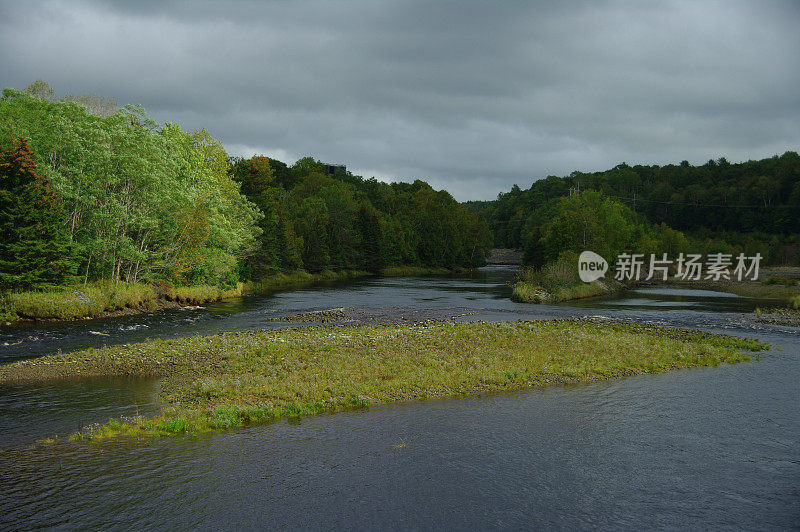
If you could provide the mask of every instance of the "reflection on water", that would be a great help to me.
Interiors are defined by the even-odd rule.
[[[550,306],[519,305],[507,300],[510,269],[492,268],[470,277],[372,279],[226,303],[203,310],[89,324],[90,330],[146,324],[128,332],[139,335],[184,334],[180,320],[191,319],[192,334],[265,326],[264,317],[308,309],[342,306],[465,306],[479,311],[467,319],[506,319],[595,315],[662,322],[759,337],[781,348],[764,353],[757,362],[628,378],[623,380],[436,401],[422,401],[267,425],[201,437],[158,440],[143,446],[111,441],[97,445],[74,444],[34,452],[0,451],[0,525],[88,528],[413,528],[791,528],[800,523],[800,411],[800,339],[796,333],[766,326],[743,330],[735,313],[751,310],[760,302],[726,295],[671,288],[646,288],[608,300],[590,300]],[[154,411],[152,382],[115,380],[0,388],[1,447],[15,447],[39,434],[63,433],[113,415],[131,415],[134,405]],[[103,341],[82,336],[81,327],[56,329],[51,346]]]

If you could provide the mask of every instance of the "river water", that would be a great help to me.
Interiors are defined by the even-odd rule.
[[[143,339],[282,326],[267,318],[331,307],[469,309],[475,313],[462,319],[496,320],[588,316],[655,322],[760,338],[777,347],[750,363],[639,376],[616,381],[536,389],[458,399],[420,401],[277,423],[199,437],[156,440],[143,447],[115,441],[92,445],[71,444],[34,452],[18,450],[39,438],[66,433],[113,416],[156,413],[157,382],[140,379],[77,380],[44,385],[0,387],[0,501],[0,527],[212,529],[225,528],[471,529],[496,528],[702,528],[791,529],[800,526],[800,339],[796,329],[752,324],[741,314],[776,302],[758,301],[712,292],[661,287],[644,288],[615,298],[542,306],[515,304],[508,299],[512,269],[489,266],[471,275],[421,278],[371,278],[222,303],[201,309],[105,320],[0,329],[0,360],[7,362],[54,352]]]

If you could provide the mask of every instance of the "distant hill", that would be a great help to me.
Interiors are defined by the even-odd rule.
[[[527,191],[515,186],[492,202],[468,202],[467,207],[486,216],[498,247],[523,248],[524,225],[535,223],[535,214],[551,201],[578,191],[595,190],[622,202],[654,224],[663,223],[696,238],[715,238],[740,239],[742,234],[754,235],[759,240],[790,247],[800,241],[800,155],[790,151],[780,156],[733,164],[724,159],[712,160],[701,166],[693,166],[686,162],[661,166],[630,165],[623,163],[604,172],[585,173],[576,171],[564,177],[551,176],[533,183]]]

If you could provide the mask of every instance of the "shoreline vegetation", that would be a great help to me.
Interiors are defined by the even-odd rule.
[[[624,283],[617,281],[609,274],[606,278],[589,283],[580,281],[575,266],[578,257],[568,252],[565,256],[538,269],[529,267],[521,269],[516,282],[513,286],[512,300],[525,303],[551,303],[604,295],[609,295],[628,289],[648,284],[660,284],[730,293],[749,298],[782,300],[789,309],[800,309],[800,267],[768,267],[763,270],[764,276],[758,281],[712,280],[684,281],[671,278],[666,281],[636,281]]]
[[[8,323],[25,320],[78,320],[129,315],[185,306],[197,306],[245,295],[263,294],[268,292],[374,275],[370,272],[356,270],[328,271],[314,273],[299,270],[279,273],[264,278],[259,281],[239,282],[235,288],[227,289],[207,285],[185,286],[172,286],[167,283],[112,283],[108,281],[33,291],[8,293],[0,296],[0,322]],[[385,276],[434,275],[455,273],[466,270],[413,266],[394,266],[383,269],[378,275]]]
[[[800,327],[800,297],[794,308],[773,308],[763,309],[757,308],[754,313],[754,320],[760,323],[790,327]]]
[[[668,280],[665,284],[688,288],[709,290],[729,293],[748,298],[775,300],[775,304],[770,304],[766,307],[757,307],[753,314],[755,320],[762,323],[789,326],[800,327],[800,267],[782,266],[778,267],[769,267],[762,269],[762,278],[756,281],[751,280],[743,281],[724,280],[714,281],[707,280],[693,281]]]
[[[539,268],[528,267],[520,269],[516,283],[513,285],[512,300],[524,303],[534,303],[539,304],[560,302],[616,293],[629,287],[611,278],[599,280],[588,283],[581,282],[577,270],[577,254],[567,253],[564,256]]]
[[[656,326],[584,319],[555,321],[442,323],[423,326],[417,325],[336,326],[228,333],[100,348],[43,357],[0,366],[0,382],[39,382],[61,379],[108,376],[159,377],[162,413],[153,418],[114,419],[71,435],[71,440],[97,440],[126,437],[142,438],[189,435],[272,421],[278,418],[303,416],[417,399],[454,397],[556,384],[587,382],[701,366],[710,366],[751,360],[745,351],[760,351],[770,347],[758,340]]]
[[[723,158],[695,166],[685,162],[661,165],[621,164],[600,172],[573,171],[561,177],[551,176],[533,181],[527,191],[515,185],[492,201],[467,202],[472,211],[485,215],[493,232],[495,247],[524,249],[526,264],[540,266],[555,259],[562,250],[592,250],[608,259],[625,249],[635,248],[642,253],[668,253],[671,257],[683,251],[705,255],[712,253],[762,255],[765,264],[800,266],[800,218],[796,214],[800,188],[800,157],[797,152],[787,151],[783,155],[733,164]],[[757,210],[752,205],[764,206]]]
[[[800,281],[791,278],[768,275],[757,281],[733,281],[729,280],[711,281],[678,281],[670,280],[667,284],[696,289],[705,289],[730,293],[750,298],[782,300],[795,309],[800,308]],[[795,273],[800,275],[800,268],[790,268]],[[788,271],[789,268],[782,268]]]
[[[512,299],[517,302],[542,304],[559,302],[594,297],[602,295],[610,295],[626,288],[621,284],[613,282],[605,282],[597,280],[590,283],[583,283],[553,288],[549,290],[534,282],[524,281],[519,281],[513,285]]]
[[[627,285],[614,280],[595,281],[591,283],[581,283],[555,287],[548,290],[539,283],[525,280],[518,280],[513,287],[512,299],[517,302],[530,303],[552,303],[613,294],[645,284]],[[733,294],[748,298],[781,300],[791,309],[800,310],[800,287],[791,288],[784,286],[777,286],[766,284],[762,282],[744,282],[722,281],[714,282],[694,281],[677,281],[670,280],[653,283],[697,289],[702,289]]]
[[[76,319],[136,313],[183,305],[200,305],[230,297],[365,275],[398,275],[444,273],[483,266],[492,239],[486,220],[459,203],[445,190],[435,190],[423,180],[388,183],[350,173],[344,165],[331,165],[307,156],[289,164],[267,156],[233,157],[204,128],[190,133],[173,123],[157,124],[138,106],[119,106],[109,102],[98,115],[79,98],[56,98],[54,89],[40,79],[23,91],[5,88],[0,97],[0,280],[0,323],[23,319]]]

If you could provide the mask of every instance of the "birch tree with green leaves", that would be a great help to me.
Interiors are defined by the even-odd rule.
[[[66,213],[63,221],[79,258],[82,281],[105,279],[115,282],[164,279],[181,283],[235,284],[238,279],[238,259],[252,252],[258,232],[256,224],[260,211],[239,193],[238,185],[230,178],[228,157],[221,145],[204,130],[189,134],[172,123],[160,129],[140,107],[128,106],[106,117],[91,116],[81,104],[40,99],[6,88],[0,101],[0,138],[24,137],[28,140],[39,167],[49,180]]]

